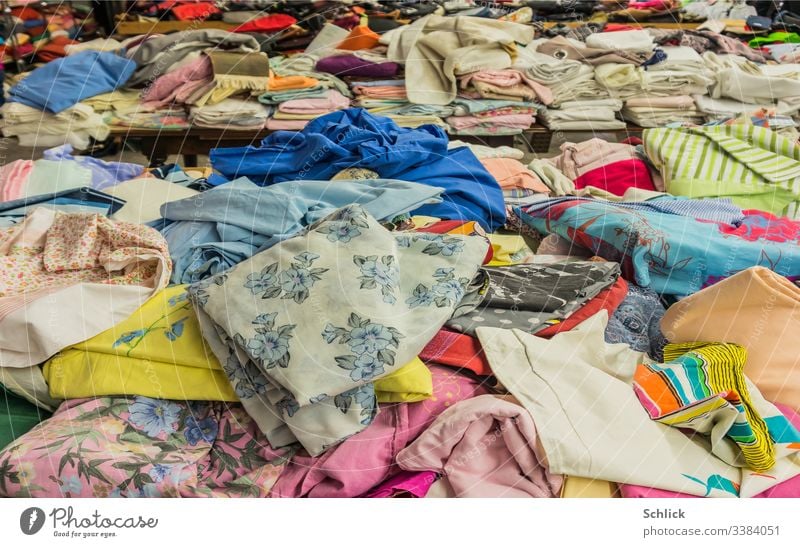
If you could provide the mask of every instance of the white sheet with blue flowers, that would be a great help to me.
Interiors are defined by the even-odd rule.
[[[227,271],[193,285],[189,289],[205,337],[216,354],[242,403],[275,448],[299,441],[311,455],[317,455],[370,424],[378,411],[372,382],[411,361],[451,315],[486,255],[488,242],[480,237],[411,232],[391,233],[356,204],[339,209],[298,236],[258,254]]]

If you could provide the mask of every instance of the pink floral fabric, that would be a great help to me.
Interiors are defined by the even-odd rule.
[[[0,296],[9,296],[41,289],[72,285],[83,282],[94,282],[112,284],[128,284],[155,286],[157,271],[166,269],[167,279],[171,265],[167,243],[157,231],[147,226],[122,222],[114,222],[99,214],[68,214],[36,209],[22,225],[0,230]],[[145,260],[148,255],[160,260]]]
[[[41,423],[0,452],[0,497],[263,497],[268,495],[291,453],[272,449],[257,427],[239,404],[170,401],[137,396],[78,399],[64,402],[51,418]]]

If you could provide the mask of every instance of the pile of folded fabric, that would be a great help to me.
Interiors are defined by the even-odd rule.
[[[508,100],[486,99],[475,99],[463,97],[458,97],[450,104],[453,108],[453,115],[445,119],[449,127],[449,133],[453,135],[515,135],[530,127],[536,120],[537,104]]]
[[[321,98],[299,98],[282,102],[278,105],[276,110],[267,123],[267,128],[275,130],[281,129],[286,130],[298,130],[303,128],[309,121],[329,113],[348,108],[350,104],[350,100],[335,89],[328,89]]]
[[[585,99],[562,102],[558,108],[548,108],[540,110],[540,118],[545,126],[553,130],[606,130],[623,129],[627,124],[616,117],[623,106],[622,100],[612,98],[604,99]]]
[[[109,128],[90,106],[79,103],[84,99],[111,92],[125,84],[133,73],[136,67],[131,61],[111,53],[86,51],[81,53],[58,59],[32,71],[10,89],[8,101],[4,106],[3,134],[7,136],[17,136],[23,146],[55,146],[68,142],[77,148],[87,148],[90,138],[101,140],[108,136]]]
[[[677,123],[692,125],[702,125],[705,120],[705,113],[698,110],[692,97],[688,95],[676,95],[667,97],[649,96],[627,99],[621,113],[625,120],[642,127],[652,128],[657,127],[662,127],[668,124]]]
[[[190,119],[193,125],[207,127],[237,130],[258,130],[264,128],[270,113],[269,108],[253,100],[246,100],[235,98],[228,98],[216,104],[190,108]]]

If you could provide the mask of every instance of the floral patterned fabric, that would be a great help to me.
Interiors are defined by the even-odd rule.
[[[0,452],[0,497],[262,497],[267,495],[292,452],[273,450],[255,424],[238,404],[185,402],[161,400],[144,397],[77,399],[63,403],[53,417],[43,422]]]
[[[484,238],[433,234],[392,234],[359,206],[351,204],[310,227],[306,233],[264,251],[232,269],[191,286],[189,292],[197,310],[204,336],[217,356],[243,404],[275,447],[299,441],[311,455],[317,455],[371,423],[377,411],[373,382],[412,360],[452,313],[485,256],[489,244]]]
[[[0,364],[5,367],[25,367],[42,362],[63,348],[87,339],[126,319],[156,291],[166,286],[170,277],[171,265],[167,243],[158,232],[146,226],[112,221],[98,214],[68,214],[38,207],[18,226],[0,230]]]

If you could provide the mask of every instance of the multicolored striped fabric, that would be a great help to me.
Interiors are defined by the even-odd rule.
[[[768,128],[751,125],[737,124],[733,125],[647,129],[643,135],[645,153],[662,174],[667,190],[672,194],[693,197],[708,197],[731,196],[736,204],[746,208],[756,208],[795,217],[800,196],[800,145]]]
[[[725,423],[725,433],[741,450],[746,466],[757,472],[765,472],[776,464],[775,447],[766,423],[757,411],[751,399],[743,369],[747,356],[745,348],[736,344],[700,343],[668,344],[664,350],[665,364],[640,364],[634,374],[634,391],[652,419],[671,426],[690,429],[707,434]]]

